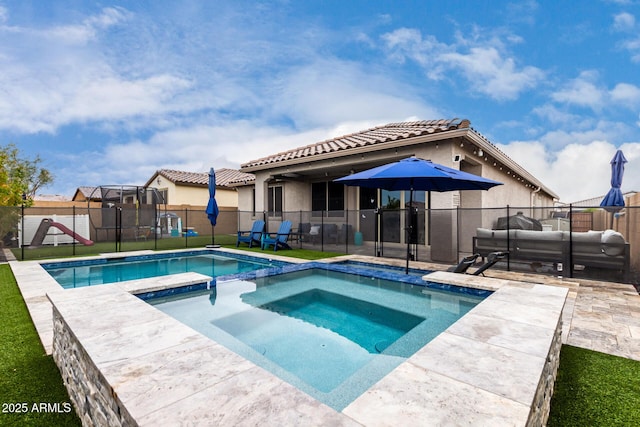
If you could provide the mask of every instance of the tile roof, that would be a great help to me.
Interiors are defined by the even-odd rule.
[[[383,150],[385,144],[405,140],[409,143],[411,139],[427,135],[442,134],[441,139],[446,139],[450,137],[447,133],[459,131],[463,131],[466,139],[468,139],[479,148],[516,173],[511,176],[516,179],[529,181],[533,185],[542,189],[551,196],[556,199],[560,197],[508,156],[481,134],[470,126],[470,120],[455,118],[453,119],[429,120],[408,122],[392,123],[372,128],[279,153],[242,164],[241,168],[247,171],[263,170],[277,167],[285,163],[302,163],[313,160],[317,160],[337,152],[344,152],[344,155],[349,155],[348,150],[375,145]]]
[[[198,173],[200,172],[191,172],[166,169],[160,169],[156,174],[164,177],[175,184],[182,184],[207,187],[209,176],[208,172]],[[232,182],[255,181],[255,176],[252,174],[233,169],[221,168],[216,170],[216,182],[217,186],[227,187]]]
[[[445,132],[453,130],[469,128],[470,124],[469,120],[457,118],[453,119],[429,120],[409,122],[392,123],[376,127],[298,148],[279,153],[242,164],[240,168],[248,168],[267,165],[293,159],[299,159],[329,153],[394,141],[411,138],[423,135]]]

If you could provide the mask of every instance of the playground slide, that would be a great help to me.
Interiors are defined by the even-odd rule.
[[[40,224],[31,242],[30,246],[38,246],[42,245],[44,239],[48,233],[49,228],[53,227],[57,228],[65,234],[69,235],[77,241],[86,246],[90,246],[94,244],[94,242],[79,235],[64,225],[60,223],[56,222],[51,219],[43,219]]]

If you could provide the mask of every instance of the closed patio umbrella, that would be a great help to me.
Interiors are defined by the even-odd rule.
[[[611,188],[599,205],[609,212],[613,213],[619,211],[625,206],[624,197],[621,190],[621,186],[624,172],[624,165],[627,161],[622,151],[618,149],[610,162],[611,166]],[[611,225],[611,229],[613,226],[613,216],[612,214]]]
[[[215,198],[216,192],[216,178],[214,169],[210,167],[208,187],[209,191],[209,200],[205,211],[211,224],[212,228],[212,245],[214,245],[214,228],[217,222],[217,218],[219,213],[219,209]]]
[[[387,164],[334,180],[345,185],[372,188],[380,188],[391,191],[400,190],[410,190],[410,199],[409,206],[412,207],[414,190],[443,192],[459,190],[486,190],[502,183],[441,165],[430,161],[414,157],[410,157],[399,161]],[[408,232],[407,245],[407,255],[405,272],[408,273],[410,254],[410,237],[412,233],[411,226],[407,227]]]

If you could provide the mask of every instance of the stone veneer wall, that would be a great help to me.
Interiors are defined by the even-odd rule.
[[[528,427],[546,426],[550,413],[551,399],[553,394],[555,382],[560,361],[560,353],[562,345],[562,318],[560,318],[553,339],[538,386],[527,422]]]
[[[53,358],[59,369],[64,383],[83,426],[134,426],[138,425],[115,395],[111,387],[82,347],[58,311],[53,307]]]

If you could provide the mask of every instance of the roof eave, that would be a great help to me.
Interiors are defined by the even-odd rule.
[[[338,158],[348,155],[355,155],[403,147],[430,142],[446,140],[467,135],[469,128],[458,129],[445,131],[389,141],[358,147],[344,149],[326,153],[314,154],[307,156],[272,162],[264,164],[251,166],[241,166],[241,170],[244,172],[264,171],[284,167]]]
[[[559,196],[508,156],[476,131],[472,129],[468,129],[468,133],[467,138],[470,140],[489,155],[502,163],[507,167],[537,187],[539,187],[550,196],[555,199],[559,199]]]

